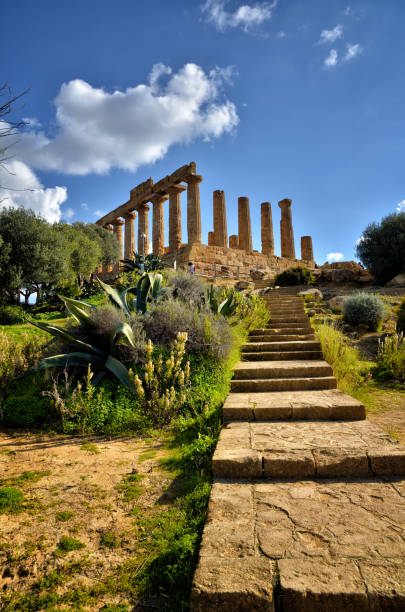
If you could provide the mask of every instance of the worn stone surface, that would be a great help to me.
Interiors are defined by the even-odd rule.
[[[273,590],[274,570],[271,562],[265,559],[259,558],[227,559],[219,558],[203,558],[200,563],[195,575],[191,595],[191,609],[195,612],[206,612],[210,610],[216,610],[226,612],[250,612],[254,611],[261,612],[274,612]]]
[[[293,612],[325,612],[329,611],[338,612],[365,612],[369,610],[366,588],[358,567],[354,561],[348,559],[340,562],[327,562],[316,559],[282,559],[279,563],[281,594],[283,602],[283,609]]]
[[[302,236],[301,239],[301,258],[302,260],[311,261],[314,259],[313,254],[312,237],[310,236]]]
[[[261,231],[262,253],[267,254],[274,255],[274,247],[273,224],[272,219],[271,204],[268,202],[262,202],[261,205]]]
[[[285,257],[295,259],[295,251],[293,227],[292,222],[291,207],[292,199],[285,199],[277,203],[281,209],[280,231],[281,237],[281,251],[282,257]]]
[[[249,199],[246,197],[238,197],[238,234],[239,238],[238,242],[239,248],[249,253],[253,251],[252,241],[251,224],[250,214]]]

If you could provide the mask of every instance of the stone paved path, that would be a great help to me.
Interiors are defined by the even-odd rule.
[[[243,360],[236,365],[230,392],[223,409],[225,423],[213,459],[214,482],[192,590],[191,607],[194,612],[232,611],[301,612],[405,612],[405,449],[376,426],[365,420],[364,405],[338,390],[330,366],[325,362],[300,298],[275,290],[267,298],[272,318],[267,329],[253,331],[249,342],[243,348]]]

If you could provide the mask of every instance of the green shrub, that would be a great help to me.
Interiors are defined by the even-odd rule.
[[[313,284],[315,278],[309,269],[302,267],[292,267],[278,274],[275,278],[275,286],[287,286],[308,285]]]
[[[34,315],[35,320],[49,321],[64,318],[66,315],[62,312],[56,310],[54,311],[50,311],[38,312]]]
[[[386,337],[384,340],[379,342],[376,367],[373,372],[373,376],[378,379],[383,380],[392,379],[401,382],[405,382],[405,345],[402,332]]]
[[[144,327],[148,338],[156,345],[168,347],[174,342],[179,331],[186,332],[188,336],[187,345],[187,351],[193,353],[203,352],[216,357],[227,358],[234,343],[234,335],[232,329],[224,317],[214,315],[210,309],[198,309],[193,303],[186,303],[177,299],[168,299],[163,301],[159,301],[152,305],[148,315],[144,320]]]
[[[13,305],[4,305],[0,307],[0,324],[5,325],[22,324],[27,322],[26,316],[24,311],[21,306]]]
[[[405,299],[403,299],[399,307],[397,315],[397,331],[405,333]]]
[[[349,346],[346,337],[342,333],[332,326],[321,324],[316,327],[316,334],[321,344],[323,354],[325,359],[332,367],[333,373],[337,380],[339,388],[347,393],[350,393],[361,384],[361,375],[359,367],[359,353],[357,349]]]
[[[0,487],[0,513],[5,512],[20,512],[24,498],[24,494],[20,489],[13,487]]]
[[[3,414],[0,422],[7,427],[20,427],[24,428],[33,427],[40,427],[51,424],[56,419],[56,413],[49,398],[43,395],[43,391],[49,388],[48,384],[41,375],[37,376],[18,380],[11,385],[3,405]]]
[[[75,538],[66,535],[61,537],[57,547],[58,552],[65,553],[70,552],[76,550],[82,550],[86,545]]]
[[[384,317],[385,309],[384,303],[380,296],[364,292],[357,292],[343,301],[343,315],[344,321],[350,324],[357,325],[361,324],[365,325],[371,330],[376,330]]]

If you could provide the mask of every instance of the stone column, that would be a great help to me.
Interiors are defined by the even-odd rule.
[[[239,249],[239,240],[238,235],[231,235],[229,238],[229,248],[234,249]]]
[[[261,233],[262,249],[262,253],[268,255],[274,255],[274,245],[273,228],[271,206],[270,202],[263,202],[261,205]]]
[[[216,245],[215,240],[215,232],[211,231],[209,232],[208,233],[208,246],[214,246]]]
[[[251,225],[250,214],[249,199],[246,197],[238,197],[238,223],[239,245],[239,249],[243,250],[247,252],[252,252],[252,242]]]
[[[302,260],[313,261],[313,256],[312,237],[310,236],[302,236],[301,239],[301,258]]]
[[[169,251],[177,250],[181,246],[182,242],[181,211],[181,204],[180,199],[181,193],[187,188],[179,183],[170,187],[166,190],[169,194]]]
[[[147,255],[149,252],[149,228],[148,213],[150,209],[149,205],[146,203],[142,203],[137,206],[138,216],[138,253],[140,254]],[[142,236],[145,235],[145,237]]]
[[[112,222],[113,228],[113,232],[117,238],[120,246],[120,252],[119,259],[121,260],[123,256],[123,242],[122,227],[125,223],[119,217]],[[116,275],[119,273],[120,267],[120,261],[115,263],[113,270],[113,274]]]
[[[183,180],[188,183],[187,194],[187,218],[188,244],[190,245],[194,243],[201,244],[201,220],[200,201],[199,184],[202,180],[202,176],[198,175],[190,175]]]
[[[213,206],[214,228],[214,244],[221,247],[227,247],[228,243],[227,224],[225,197],[224,191],[218,190],[213,192]]]
[[[280,234],[281,232],[281,256],[290,259],[295,259],[295,252],[293,228],[292,222],[291,207],[292,199],[285,199],[277,203],[281,209]]]
[[[124,255],[124,259],[134,259],[135,243],[135,232],[134,221],[136,216],[136,212],[131,211],[124,214],[125,224],[125,232]]]
[[[102,274],[103,280],[108,280],[109,276],[112,271],[112,266],[110,262],[107,262],[102,264]],[[113,226],[111,225],[107,225],[103,227],[105,228],[105,229],[111,232],[113,231]]]
[[[158,255],[164,255],[164,221],[163,204],[168,198],[168,196],[164,194],[155,196],[151,200],[153,207],[152,234],[152,246],[153,254]]]

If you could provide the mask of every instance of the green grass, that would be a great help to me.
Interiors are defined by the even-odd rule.
[[[74,513],[70,511],[60,511],[56,513],[55,517],[58,522],[65,522],[71,519],[74,515]]]
[[[118,547],[120,543],[118,538],[113,533],[109,532],[106,532],[101,535],[100,540],[100,546],[110,548],[116,548]]]
[[[153,458],[156,456],[157,452],[156,450],[150,450],[142,453],[138,456],[138,462],[141,463],[148,460]]]
[[[90,452],[93,454],[98,454],[101,452],[100,451],[97,446],[93,443],[90,443],[89,441],[85,441],[80,447],[80,450],[82,450]]]
[[[19,343],[25,343],[27,339],[40,338],[44,340],[44,344],[49,341],[50,337],[48,333],[28,323],[27,324],[7,325],[0,325],[0,332],[4,332],[16,342]],[[51,322],[59,327],[66,327],[72,320],[67,318],[63,318],[61,319],[54,320]]]
[[[5,512],[10,513],[20,513],[24,499],[24,494],[20,489],[13,487],[0,487],[0,514]]]
[[[66,536],[62,536],[58,543],[57,548],[57,552],[62,553],[67,553],[72,551],[79,550],[85,548],[85,544],[81,542],[75,538],[64,535]]]
[[[121,484],[117,485],[116,489],[123,494],[123,498],[126,502],[135,501],[144,491],[143,487],[138,485],[145,476],[142,474],[129,474],[124,477]]]
[[[31,483],[38,482],[42,478],[51,474],[51,471],[25,471],[16,477],[12,477],[1,481],[0,480],[1,484],[8,484],[18,486],[22,486],[27,483]]]

